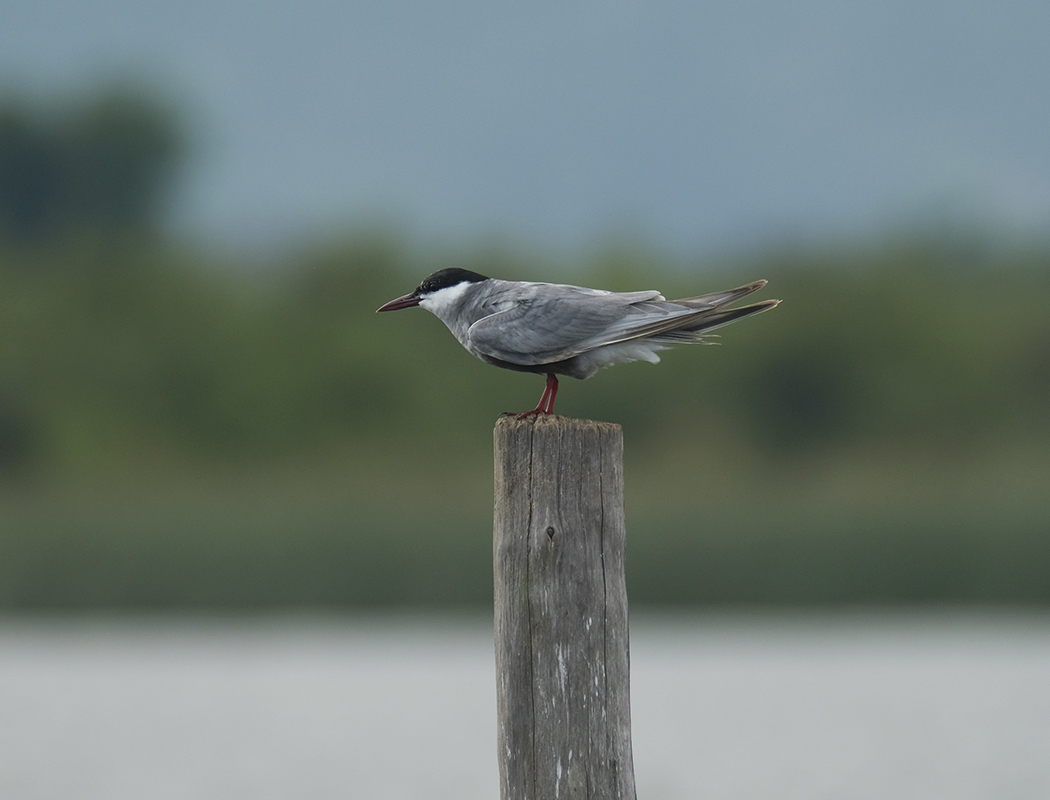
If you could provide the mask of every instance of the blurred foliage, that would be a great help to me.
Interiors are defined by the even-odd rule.
[[[375,309],[439,267],[456,264],[501,277],[567,281],[614,289],[658,288],[670,297],[690,296],[766,277],[772,282],[760,296],[785,300],[777,310],[720,331],[722,346],[668,350],[661,366],[623,365],[585,382],[563,381],[559,413],[618,422],[625,428],[632,601],[665,603],[1050,602],[1050,323],[1043,307],[1050,290],[1050,248],[994,246],[978,237],[908,236],[883,242],[754,254],[715,266],[675,263],[642,247],[608,246],[574,264],[543,262],[489,247],[427,255],[396,231],[374,230],[311,246],[264,265],[217,256],[156,235],[183,141],[173,120],[133,94],[113,92],[64,114],[47,114],[13,102],[0,111],[0,608],[186,607],[258,608],[406,603],[484,603],[490,596],[491,425],[502,410],[532,408],[542,388],[542,378],[492,369],[468,356],[434,317],[417,310],[376,317]]]
[[[113,87],[101,91],[84,104],[55,110],[22,100],[10,99],[0,104],[0,230],[9,240],[38,243],[59,236],[82,231],[142,231],[157,222],[186,145],[175,116],[145,92],[131,87]]]
[[[0,250],[0,450],[4,507],[0,514],[0,606],[11,608],[156,607],[224,608],[485,602],[490,588],[488,528],[492,425],[501,410],[531,407],[543,386],[540,378],[491,369],[468,356],[435,318],[419,310],[375,316],[379,304],[408,290],[436,266],[389,234],[375,233],[295,254],[275,269],[232,264],[158,240],[84,237]],[[768,276],[777,310],[723,330],[720,346],[669,350],[662,365],[623,365],[585,382],[564,381],[559,412],[619,422],[625,427],[632,599],[641,603],[1050,602],[1050,329],[1041,306],[1050,286],[1050,253],[1002,250],[978,266],[955,263],[952,249],[914,240],[875,248],[748,259],[713,272],[647,263],[631,277],[620,257],[607,283],[600,260],[554,270],[550,278],[599,285],[655,287],[679,297]],[[535,277],[540,270],[488,251],[484,259],[493,274]],[[457,261],[481,269],[478,257],[466,251]]]
[[[151,459],[294,457],[339,442],[425,438],[437,447],[454,444],[479,418],[490,420],[504,409],[531,406],[543,380],[490,369],[466,356],[437,320],[418,311],[375,317],[378,304],[409,289],[433,267],[387,238],[364,236],[338,247],[294,257],[280,270],[235,269],[162,244],[80,238],[42,249],[0,251],[0,463],[10,472],[90,469]],[[558,409],[621,422],[660,448],[681,447],[681,434],[715,425],[756,459],[796,459],[819,451],[873,448],[966,456],[1013,438],[1050,439],[1050,329],[1040,307],[1050,282],[1050,261],[1027,254],[1008,256],[981,270],[937,269],[935,252],[890,247],[886,251],[816,256],[799,263],[757,263],[713,274],[649,269],[632,280],[634,286],[657,286],[677,296],[719,288],[761,273],[774,279],[765,293],[786,300],[778,310],[721,331],[721,346],[670,350],[660,368],[639,364],[619,367],[582,384],[566,379]],[[599,268],[578,279],[603,286]]]

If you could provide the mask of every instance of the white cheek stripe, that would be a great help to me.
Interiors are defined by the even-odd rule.
[[[468,281],[463,281],[453,286],[446,287],[430,294],[422,299],[419,304],[423,308],[437,315],[442,311],[458,304],[464,294],[472,284]]]

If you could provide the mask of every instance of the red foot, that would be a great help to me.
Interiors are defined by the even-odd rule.
[[[545,388],[536,408],[530,411],[513,414],[514,418],[519,420],[532,416],[542,414],[549,415],[553,413],[553,408],[555,399],[558,389],[558,380],[556,375],[548,373]]]

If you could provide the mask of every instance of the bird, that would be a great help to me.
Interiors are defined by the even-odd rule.
[[[775,307],[780,300],[767,300],[740,307],[729,306],[764,287],[768,281],[759,280],[735,289],[669,301],[658,291],[615,292],[565,284],[502,280],[457,267],[448,267],[430,274],[411,292],[383,304],[376,313],[421,306],[439,318],[467,351],[486,363],[506,369],[546,375],[546,384],[536,409],[512,415],[518,418],[553,414],[559,375],[580,379],[590,378],[601,368],[634,361],[660,362],[658,352],[676,344],[704,342],[711,330]]]

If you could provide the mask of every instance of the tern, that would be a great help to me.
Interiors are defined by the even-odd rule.
[[[731,290],[670,301],[656,291],[614,292],[563,284],[498,280],[462,268],[446,268],[429,275],[416,289],[381,306],[376,313],[421,306],[439,318],[467,351],[488,364],[512,370],[546,375],[546,385],[536,409],[515,415],[519,418],[552,413],[560,375],[586,380],[603,367],[635,361],[659,362],[658,352],[676,344],[703,342],[709,331],[774,307],[781,301],[769,300],[730,309],[729,305],[767,285],[763,279]]]

